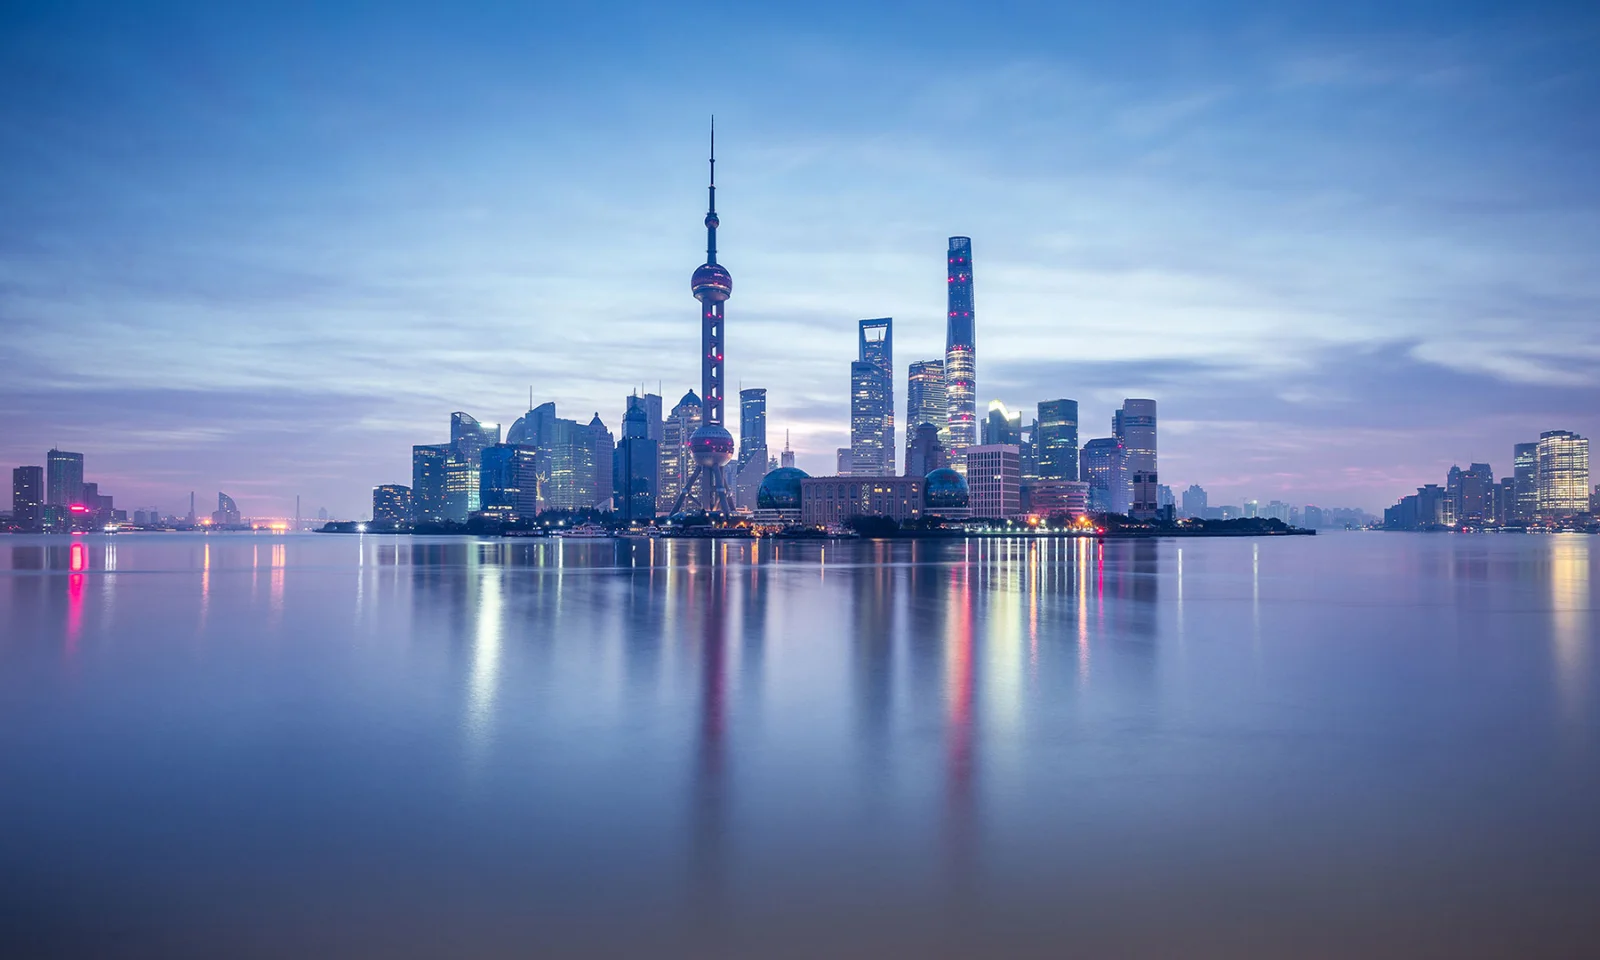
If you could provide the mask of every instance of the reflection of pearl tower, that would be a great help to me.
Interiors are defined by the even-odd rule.
[[[702,424],[688,441],[696,465],[672,512],[678,513],[686,497],[694,490],[699,508],[707,512],[733,512],[726,484],[724,467],[733,457],[735,446],[733,438],[724,425],[724,327],[723,304],[731,294],[731,274],[716,261],[716,233],[719,222],[715,209],[714,119],[711,137],[709,203],[705,223],[707,230],[707,261],[694,272],[691,282],[692,293],[702,304]]]

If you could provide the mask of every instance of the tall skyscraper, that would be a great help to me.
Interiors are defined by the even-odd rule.
[[[1146,399],[1125,399],[1122,407],[1113,417],[1114,434],[1126,450],[1126,463],[1132,490],[1128,513],[1134,519],[1149,519],[1154,517],[1159,509],[1157,458],[1157,401]]]
[[[944,377],[944,360],[915,361],[908,365],[908,384],[905,429],[907,450],[911,447],[917,427],[924,423],[933,424],[939,430],[941,446],[947,441],[948,417]]]
[[[79,503],[82,495],[84,454],[51,449],[47,455],[47,496],[46,503],[51,505],[68,506]]]
[[[1589,512],[1589,464],[1587,439],[1567,430],[1541,432],[1537,447],[1538,491],[1537,514],[1542,519],[1558,519]]]
[[[37,532],[41,529],[45,499],[45,489],[44,468],[37,466],[20,466],[13,469],[12,509],[14,525],[23,532]]]
[[[740,390],[740,430],[738,463],[741,470],[753,460],[764,466],[767,458],[766,423],[767,392],[765,388],[748,388]]]
[[[894,437],[892,351],[892,318],[860,320],[858,359],[851,364],[851,434],[852,476],[885,476],[894,474],[895,448]]]
[[[1493,490],[1494,481],[1491,465],[1484,463],[1472,463],[1468,470],[1461,473],[1459,488],[1459,497],[1456,505],[1457,515],[1460,521],[1478,523],[1493,519]]]
[[[622,521],[648,522],[656,516],[659,461],[658,442],[650,437],[649,409],[646,398],[630,395],[622,422],[621,435],[613,456],[613,495],[614,509]]]
[[[1513,474],[1514,502],[1511,506],[1516,523],[1526,524],[1535,520],[1538,510],[1538,442],[1515,444]]]
[[[1034,439],[1040,479],[1078,480],[1078,403],[1070,399],[1041,401],[1038,406],[1038,428]]]
[[[947,258],[947,341],[944,367],[947,409],[947,445],[958,470],[964,470],[960,451],[977,443],[975,329],[971,241],[965,237],[950,237]]]
[[[717,511],[732,512],[733,506],[726,483],[726,466],[734,455],[734,440],[724,425],[725,338],[724,305],[731,295],[731,275],[717,260],[716,239],[719,220],[715,210],[714,123],[712,129],[708,210],[704,221],[707,231],[707,254],[705,263],[696,269],[691,279],[692,294],[702,305],[702,422],[688,441],[694,467],[675,501],[673,512],[677,513],[686,501],[706,513]]]
[[[1121,440],[1114,438],[1091,439],[1083,446],[1080,461],[1080,476],[1089,486],[1089,507],[1091,511],[1128,514],[1132,491],[1125,449]]]
[[[642,396],[648,430],[648,437],[659,445],[663,442],[664,420],[663,412],[664,408],[662,397],[657,394],[646,393]]]
[[[480,456],[480,469],[481,513],[507,521],[530,520],[537,514],[539,502],[538,455],[535,448],[513,443],[497,443],[482,449]]]
[[[413,513],[415,523],[439,523],[445,521],[448,510],[448,496],[446,464],[452,452],[448,444],[413,445],[412,483]]]
[[[454,457],[463,465],[457,468],[458,486],[460,477],[467,477],[465,510],[467,514],[480,510],[479,468],[481,461],[481,452],[485,447],[500,442],[500,426],[496,424],[482,424],[475,418],[464,412],[458,411],[451,414],[451,446]]]

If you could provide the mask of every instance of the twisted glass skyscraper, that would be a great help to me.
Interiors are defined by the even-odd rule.
[[[962,462],[958,451],[978,443],[975,380],[975,327],[972,277],[971,240],[966,237],[950,237],[947,261],[948,310],[947,319],[947,343],[944,370],[946,390],[948,444],[959,469]]]

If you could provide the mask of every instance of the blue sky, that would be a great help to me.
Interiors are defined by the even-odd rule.
[[[1460,461],[1509,467],[1511,444],[1555,427],[1600,434],[1600,65],[1600,16],[1592,6],[1183,4],[798,6],[480,5],[355,5],[0,4],[0,466],[40,462],[51,444],[86,452],[89,473],[129,508],[233,494],[247,514],[285,514],[294,501],[359,516],[375,483],[408,482],[410,444],[444,440],[452,409],[508,424],[534,400],[616,426],[629,387],[661,382],[669,403],[698,382],[698,314],[686,281],[702,257],[706,115],[718,114],[721,258],[735,276],[728,325],[730,377],[768,390],[773,445],[790,429],[803,468],[825,473],[847,434],[847,380],[859,317],[894,316],[897,366],[942,352],[945,237],[974,238],[980,397],[1019,406],[1063,395],[1081,401],[1084,439],[1104,434],[1122,396],[1160,401],[1162,480],[1206,485],[1215,504],[1250,497],[1377,508]]]

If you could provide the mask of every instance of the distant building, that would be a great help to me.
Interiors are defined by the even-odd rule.
[[[538,513],[540,499],[539,492],[538,455],[536,448],[515,443],[498,443],[482,449],[480,456],[480,514],[507,521],[532,520]]]
[[[1515,522],[1521,524],[1531,523],[1538,515],[1538,442],[1515,444],[1513,465]]]
[[[1167,484],[1159,484],[1157,488],[1157,502],[1159,510],[1164,510],[1169,507],[1176,507],[1176,501],[1173,490]]]
[[[938,426],[930,422],[922,422],[912,432],[913,436],[908,446],[906,461],[906,476],[923,477],[934,470],[948,466]]]
[[[801,523],[814,526],[836,525],[856,516],[880,516],[899,521],[921,517],[924,479],[913,477],[865,477],[843,476],[801,479]]]
[[[1192,484],[1184,492],[1182,496],[1182,507],[1181,512],[1183,516],[1194,518],[1205,518],[1208,505],[1207,492],[1197,484]]]
[[[1039,479],[1031,483],[1029,513],[1046,516],[1063,513],[1074,519],[1089,512],[1089,484],[1080,481]]]
[[[836,448],[836,476],[848,476],[853,474],[853,460],[852,449],[848,447]]]
[[[1537,512],[1540,519],[1559,519],[1589,512],[1590,482],[1588,451],[1588,440],[1570,431],[1555,430],[1541,433],[1537,449],[1537,463],[1538,491]]]
[[[969,504],[972,517],[1000,519],[1012,517],[1020,513],[1020,453],[1015,444],[995,444],[968,447],[966,481],[969,493]]]
[[[740,391],[740,432],[737,462],[741,468],[753,460],[764,465],[767,459],[766,417],[767,405],[767,390],[763,388],[747,388]]]
[[[670,413],[664,424],[663,435],[659,451],[660,463],[657,502],[660,509],[669,510],[682,492],[694,465],[687,443],[702,422],[702,402],[691,388]]]
[[[1304,507],[1302,525],[1308,529],[1318,529],[1324,526],[1325,522],[1323,510],[1319,507],[1314,505],[1308,505]]]
[[[648,522],[656,517],[657,505],[658,472],[660,464],[658,442],[649,436],[649,410],[644,398],[630,395],[622,422],[622,435],[617,443],[613,459],[613,504],[619,520],[635,522]]]
[[[46,504],[69,506],[80,503],[84,476],[84,454],[51,449],[47,455],[47,479]]]
[[[785,435],[785,445],[780,454],[779,463],[779,468],[795,468],[795,453],[790,447],[788,433],[786,430]]]
[[[451,456],[451,450],[447,444],[413,445],[412,482],[414,523],[439,523],[445,520],[449,511],[449,497],[446,465]]]
[[[1159,508],[1157,458],[1157,401],[1146,399],[1125,399],[1123,407],[1116,412],[1113,419],[1114,436],[1121,441],[1126,451],[1126,467],[1131,487],[1131,498],[1128,514],[1137,519],[1149,519],[1155,516]]]
[[[917,427],[924,423],[936,426],[942,446],[946,442],[948,418],[944,378],[944,363],[942,359],[911,362],[908,366],[907,406],[905,428],[908,458]],[[914,475],[914,471],[907,469],[906,475]]]
[[[241,515],[234,500],[224,493],[218,492],[218,509],[212,513],[212,524],[216,526],[236,526],[242,523]]]
[[[1473,463],[1461,476],[1460,493],[1456,511],[1460,522],[1480,523],[1494,519],[1493,502],[1493,491],[1494,481],[1492,467],[1486,463]]]
[[[13,469],[12,511],[12,522],[20,532],[38,532],[42,529],[45,500],[45,486],[44,468],[40,466],[20,466]]]
[[[1080,476],[1089,486],[1090,511],[1127,515],[1131,498],[1131,479],[1128,472],[1126,451],[1121,441],[1115,438],[1090,439],[1083,447],[1080,458]]]
[[[995,399],[989,403],[986,417],[981,426],[981,442],[986,445],[1009,445],[1020,446],[1022,442],[1021,415],[1020,411],[1009,411],[1001,400]]]
[[[895,458],[892,353],[892,318],[880,318],[859,321],[858,359],[851,364],[851,428],[852,476],[893,476]]]
[[[480,491],[476,482],[483,449],[500,441],[500,426],[496,424],[483,424],[467,413],[458,411],[451,414],[451,446],[454,458],[464,466],[457,471],[457,475],[471,478],[465,489],[465,512],[469,514],[480,510]]]
[[[1038,423],[1034,439],[1039,478],[1043,480],[1065,480],[1074,481],[1079,479],[1078,447],[1078,403],[1070,398],[1041,401],[1038,406]]]
[[[372,520],[374,524],[397,528],[410,526],[413,522],[413,505],[412,488],[403,485],[386,484],[373,487],[372,494]]]

